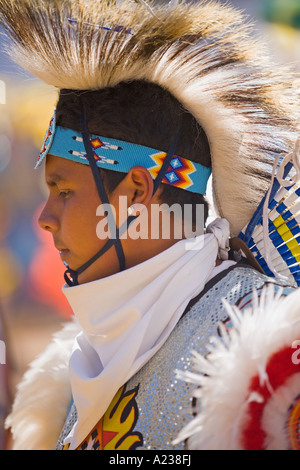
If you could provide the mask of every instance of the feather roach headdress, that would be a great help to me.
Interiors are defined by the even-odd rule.
[[[269,187],[274,160],[278,155],[292,151],[299,131],[299,96],[295,79],[289,70],[276,67],[270,60],[266,48],[254,38],[252,29],[242,14],[231,7],[214,1],[202,1],[194,4],[174,3],[159,6],[152,4],[98,0],[0,0],[0,21],[11,37],[10,54],[19,65],[44,81],[58,88],[87,90],[114,86],[120,82],[140,79],[155,83],[168,90],[197,120],[208,136],[211,151],[214,201],[219,214],[230,222],[232,236],[236,236],[248,223]]]

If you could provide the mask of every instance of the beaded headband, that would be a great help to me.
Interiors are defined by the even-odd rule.
[[[155,179],[162,165],[167,153],[159,150],[115,139],[95,135],[91,135],[90,140],[93,150],[95,160],[98,167],[124,173],[127,173],[133,166],[138,165],[147,168],[154,180]],[[83,141],[82,134],[71,129],[56,126],[56,113],[54,112],[47,131],[39,157],[35,166],[35,169],[39,167],[48,153],[77,162],[89,165],[86,155],[85,147]],[[207,183],[211,173],[211,169],[182,157],[174,155],[166,172],[162,183],[203,195],[206,193]]]

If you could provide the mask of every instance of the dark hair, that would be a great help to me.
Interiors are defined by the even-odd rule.
[[[61,89],[57,109],[57,125],[81,131],[80,119],[82,106],[84,106],[89,132],[96,134],[158,149],[167,152],[180,126],[181,130],[180,138],[176,150],[176,154],[208,167],[211,165],[209,144],[205,132],[190,113],[184,108],[173,95],[158,85],[144,81],[137,80],[129,82],[122,82],[116,86],[95,90],[82,91]],[[203,204],[205,208],[205,220],[208,213],[208,205],[203,196],[162,183],[161,201],[170,205],[177,203],[183,207],[184,204]],[[113,171],[100,169],[106,189],[109,195],[124,178],[125,174]]]

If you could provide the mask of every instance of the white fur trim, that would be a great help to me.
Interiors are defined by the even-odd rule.
[[[75,337],[80,330],[74,320],[69,323],[65,324],[62,330],[54,335],[53,340],[43,353],[35,360],[31,364],[18,387],[12,411],[6,421],[6,427],[11,429],[14,443],[13,450],[54,450],[65,420],[67,411],[71,396],[71,390],[69,382],[68,364]]]

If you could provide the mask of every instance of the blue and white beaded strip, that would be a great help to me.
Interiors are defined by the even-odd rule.
[[[270,255],[273,266],[280,275],[287,277],[300,286],[300,187],[295,184],[287,188],[280,188],[273,196],[269,203],[268,210],[269,208],[268,221],[269,237],[274,249]],[[239,237],[245,241],[265,273],[270,276],[274,276],[267,264],[266,259],[266,254],[263,237],[262,214],[262,204],[260,204],[249,225],[240,233]]]
[[[90,140],[93,150],[96,163],[98,167],[124,173],[128,173],[133,166],[139,165],[148,169],[154,181],[159,172],[167,153],[156,149],[135,144],[119,140],[96,135],[91,135]],[[56,125],[56,118],[54,113],[47,131],[39,157],[35,167],[38,168],[48,154],[89,165],[83,141],[82,134],[71,129],[64,128]],[[203,195],[206,193],[207,183],[211,173],[211,169],[182,157],[174,155],[166,172],[162,182],[178,188]]]

